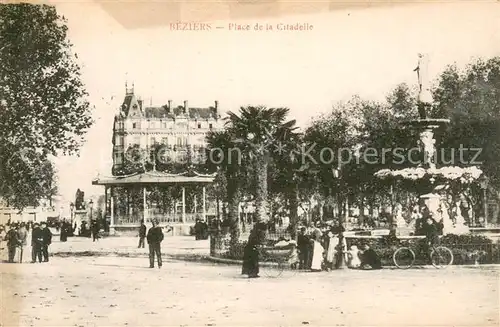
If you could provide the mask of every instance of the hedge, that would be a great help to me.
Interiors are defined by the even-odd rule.
[[[454,255],[454,264],[458,265],[463,264],[473,264],[477,261],[482,264],[496,264],[500,263],[500,242],[493,243],[491,239],[481,235],[475,235],[471,234],[461,235],[448,234],[441,238],[441,244],[451,249]],[[385,266],[393,266],[392,256],[396,249],[401,246],[410,246],[418,256],[415,264],[424,264],[425,258],[422,254],[418,254],[422,249],[422,239],[410,239],[400,240],[393,236],[388,236],[383,238],[366,238],[361,239],[351,238],[347,238],[347,246],[357,245],[360,249],[362,245],[367,244],[377,252]],[[226,251],[222,251],[219,255],[224,258],[235,259],[241,260],[243,256],[243,251],[247,241],[230,244],[230,240],[226,239],[223,241]]]

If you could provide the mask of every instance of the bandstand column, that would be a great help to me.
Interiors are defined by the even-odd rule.
[[[184,223],[185,223],[185,208],[186,210],[185,201],[185,188],[186,187],[182,186],[182,211],[181,222]]]
[[[147,193],[146,186],[144,186],[143,189],[143,218],[146,223],[147,217]]]
[[[203,218],[206,222],[206,189],[204,185],[202,189],[203,193],[202,203],[203,207],[202,211],[203,213]]]
[[[114,228],[115,224],[114,211],[114,195],[113,188],[111,185],[110,192],[110,233],[114,233],[115,229]]]
[[[105,192],[104,197],[105,195],[105,202],[104,200],[105,205],[104,212],[104,218],[107,219],[108,211],[108,186],[105,186]]]

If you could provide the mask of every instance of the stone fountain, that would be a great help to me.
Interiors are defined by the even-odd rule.
[[[469,232],[469,228],[466,223],[462,215],[458,203],[450,207],[448,200],[446,181],[459,179],[462,184],[470,183],[477,179],[481,176],[482,172],[478,167],[474,166],[465,168],[453,166],[436,167],[436,154],[435,139],[434,135],[436,130],[443,127],[449,123],[449,119],[433,119],[427,117],[427,113],[433,101],[427,77],[428,56],[419,55],[419,62],[415,71],[417,72],[419,85],[419,92],[417,106],[420,118],[406,123],[410,127],[416,129],[419,133],[419,145],[420,153],[423,154],[423,159],[417,167],[406,168],[398,170],[383,169],[375,173],[375,176],[382,178],[390,177],[414,180],[426,180],[431,192],[420,195],[421,202],[428,208],[437,221],[442,221],[444,227],[443,234],[464,234]],[[398,228],[401,223],[401,219],[399,219]]]

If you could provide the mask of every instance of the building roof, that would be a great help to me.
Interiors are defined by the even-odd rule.
[[[168,118],[172,119],[182,114],[184,109],[183,106],[179,106],[168,110],[168,105],[158,107],[147,107],[144,109],[145,117],[148,118]],[[192,108],[188,108],[189,118],[193,119],[197,118],[200,119],[219,118],[216,117],[217,113],[216,108],[212,107],[206,108]]]
[[[135,184],[163,184],[182,183],[186,184],[188,183],[192,184],[201,183],[212,183],[216,175],[206,175],[195,173],[190,173],[172,174],[157,172],[145,172],[147,173],[133,174],[133,175],[98,178],[92,181],[92,185],[112,185]]]
[[[134,97],[134,95],[132,94],[127,94],[124,99],[124,101],[122,105],[122,111],[126,117],[128,115],[132,101]]]

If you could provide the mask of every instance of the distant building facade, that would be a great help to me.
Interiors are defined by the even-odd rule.
[[[200,108],[189,107],[188,101],[184,101],[182,105],[175,106],[170,99],[166,105],[156,107],[148,106],[134,94],[134,89],[126,89],[125,97],[119,112],[115,117],[113,131],[113,175],[121,169],[126,161],[127,150],[133,147],[148,150],[155,146],[161,146],[162,150],[159,154],[162,160],[183,163],[188,162],[188,156],[191,163],[200,163],[205,159],[206,137],[209,132],[222,130],[224,124],[219,112],[218,100],[211,106]]]
[[[30,206],[26,207],[22,210],[17,209],[9,205],[4,199],[0,198],[0,224],[5,224],[10,221],[11,222],[25,222],[30,221],[37,222],[46,221],[51,218],[54,219],[59,217],[60,213],[56,212],[55,207],[51,206],[48,200],[41,200],[40,205],[36,207]]]

